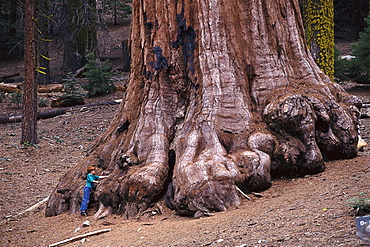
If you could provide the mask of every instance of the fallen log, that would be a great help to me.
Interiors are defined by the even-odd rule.
[[[84,99],[83,97],[79,95],[69,94],[63,94],[51,100],[51,104],[49,104],[53,107],[68,107],[78,105],[84,105],[85,103]]]
[[[41,112],[37,114],[37,119],[45,119],[54,117],[60,115],[65,114],[69,108],[64,108],[62,109],[53,110],[51,111]],[[0,116],[0,123],[10,123],[21,122],[23,117],[22,115],[18,115],[16,116]]]
[[[75,74],[72,76],[76,78],[82,77],[82,75],[85,71],[86,73],[86,66],[83,67],[77,70]]]
[[[12,84],[0,83],[0,90],[6,92],[16,92],[21,90],[21,83],[17,84]]]
[[[112,101],[102,102],[84,105],[75,106],[64,108],[54,110],[50,111],[41,112],[37,114],[37,119],[46,119],[54,117],[65,114],[67,111],[80,108],[83,107],[87,107],[105,105],[112,105],[119,104],[120,99],[116,101]],[[0,123],[10,123],[21,122],[22,120],[22,115],[18,115],[16,116],[0,116]]]
[[[42,93],[60,92],[63,92],[64,88],[63,84],[48,84],[46,85],[39,85],[37,89],[37,92]]]
[[[49,84],[45,85],[39,85],[37,89],[37,92],[42,93],[61,92],[64,90],[63,84]],[[22,83],[4,83],[0,82],[0,90],[6,92],[14,92],[21,91],[22,89]]]
[[[15,80],[11,78],[21,75],[19,74],[21,73],[13,73],[15,74],[5,75],[0,76],[0,82],[9,83],[11,83],[15,81]]]
[[[97,235],[102,233],[109,232],[112,230],[110,229],[102,229],[104,230],[99,230],[92,232],[81,235],[76,236],[56,243],[51,244],[46,247],[53,247],[62,245],[85,238],[89,236]]]
[[[15,74],[3,75],[0,77],[2,79],[7,79],[18,76],[21,74],[19,73],[13,73]]]

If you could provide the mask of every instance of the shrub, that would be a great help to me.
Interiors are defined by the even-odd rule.
[[[39,98],[38,101],[38,107],[47,107],[48,105],[48,100],[44,98]]]
[[[22,97],[23,97],[22,93],[18,92],[13,92],[8,95],[10,99],[10,101],[8,105],[14,105],[18,108],[20,108],[22,104]]]
[[[346,202],[349,207],[351,207],[356,210],[356,216],[361,216],[366,215],[370,213],[370,198],[365,198],[366,194],[365,193],[361,193],[360,192],[359,197],[355,197],[348,200]]]
[[[69,73],[65,76],[67,77],[63,79],[63,90],[66,94],[83,95],[82,91],[83,91],[79,82],[73,75],[72,73]]]
[[[350,60],[343,59],[339,59],[339,54],[340,53],[336,52],[335,59],[335,77],[343,81],[354,81],[360,83],[370,83],[370,16],[364,19],[368,25],[359,35],[360,37],[357,43],[352,44],[352,48],[353,50],[352,55],[356,57]]]
[[[344,59],[340,59],[340,51],[335,46],[335,57],[334,64],[335,70],[334,77],[338,79],[340,80],[338,81],[346,81],[350,80],[350,76],[349,66],[350,60]]]
[[[364,31],[359,34],[359,42],[353,44],[352,46],[353,50],[353,55],[357,57],[356,58],[352,60],[351,59],[352,67],[356,69],[353,72],[354,81],[359,82],[366,83],[370,83],[370,14],[365,20],[367,24],[367,26],[364,30]]]
[[[111,92],[115,90],[115,86],[111,80],[112,74],[109,70],[109,66],[107,62],[102,62],[95,59],[93,52],[86,55],[87,58],[86,71],[82,74],[87,77],[88,84],[82,86],[82,88],[89,92],[89,96],[96,96],[106,94]]]

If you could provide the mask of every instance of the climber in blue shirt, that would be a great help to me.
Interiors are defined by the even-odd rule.
[[[87,211],[90,198],[91,190],[94,189],[95,183],[99,183],[98,179],[109,177],[107,176],[99,176],[95,175],[96,171],[96,168],[91,166],[87,168],[87,173],[86,184],[84,187],[84,193],[83,198],[80,209],[80,212],[82,216],[87,216]]]

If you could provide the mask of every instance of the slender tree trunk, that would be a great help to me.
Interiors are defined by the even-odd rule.
[[[38,85],[45,85],[50,83],[50,63],[49,48],[50,38],[48,34],[49,22],[49,17],[48,19],[49,11],[49,0],[38,0],[38,31],[39,29],[38,38],[38,60],[37,58],[38,64],[38,69],[39,73],[37,73],[37,77]]]
[[[10,6],[9,14],[8,18],[8,23],[10,24],[8,27],[8,34],[9,40],[13,40],[13,42],[6,42],[7,54],[8,52],[6,59],[11,59],[12,55],[9,51],[11,50],[12,46],[14,46],[14,40],[18,40],[17,39],[16,35],[20,33],[18,31],[17,33],[17,28],[16,24],[17,22],[17,18],[19,18],[18,3],[19,5],[18,1],[11,1],[13,2],[9,2]],[[16,57],[21,57],[20,52],[18,53],[14,53],[18,56]]]
[[[25,77],[23,95],[23,109],[22,132],[21,143],[25,143],[27,142],[33,144],[37,144],[37,99],[35,67],[36,50],[35,35],[35,7],[38,1],[34,0],[26,0],[25,5],[25,12],[26,16],[25,27],[26,32],[25,37]]]
[[[114,3],[114,25],[118,25],[117,18],[117,3]]]
[[[183,215],[206,214],[212,211],[222,211],[240,204],[236,186],[247,192],[264,190],[270,187],[272,176],[300,176],[322,172],[325,168],[323,156],[331,159],[354,157],[357,153],[357,108],[352,105],[357,100],[350,96],[319,69],[310,54],[305,43],[304,30],[297,0],[264,1],[260,0],[177,0],[138,0],[133,2],[133,13],[131,39],[131,73],[126,95],[115,118],[107,131],[100,137],[89,156],[66,174],[50,197],[46,211],[47,216],[57,215],[66,211],[73,213],[78,211],[82,196],[83,178],[86,167],[93,164],[110,175],[97,188],[94,195],[99,204],[98,216],[110,213],[122,214],[129,218],[138,215],[164,196],[168,188],[167,198],[168,206]]]
[[[123,63],[123,69],[121,69],[125,72],[129,72],[130,70],[130,66],[131,62],[130,53],[129,43],[128,40],[124,40],[122,41],[122,45]]]

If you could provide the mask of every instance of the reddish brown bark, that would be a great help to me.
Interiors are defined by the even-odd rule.
[[[35,21],[34,17],[36,0],[26,0],[25,5],[26,7],[25,11],[26,15],[25,28],[25,78],[23,96],[23,109],[22,132],[21,143],[27,143],[36,144],[38,140],[37,139],[37,99],[35,67],[35,54],[36,50],[35,43]]]
[[[236,186],[247,192],[265,190],[271,185],[271,176],[298,176],[320,172],[325,169],[323,155],[332,158],[350,158],[356,156],[357,128],[356,108],[352,104],[356,101],[320,71],[311,57],[304,42],[304,33],[297,0],[264,1],[256,0],[251,1],[237,0],[158,1],[142,0],[133,2],[133,14],[131,40],[131,74],[126,96],[110,128],[101,136],[89,157],[67,173],[51,196],[46,212],[47,217],[67,211],[71,213],[78,211],[83,183],[82,175],[88,165],[94,164],[111,175],[98,186],[94,195],[100,206],[97,216],[112,212],[132,218],[163,197],[170,181],[171,186],[167,197],[173,208],[180,214],[191,215],[225,210],[238,205],[240,201]]]

